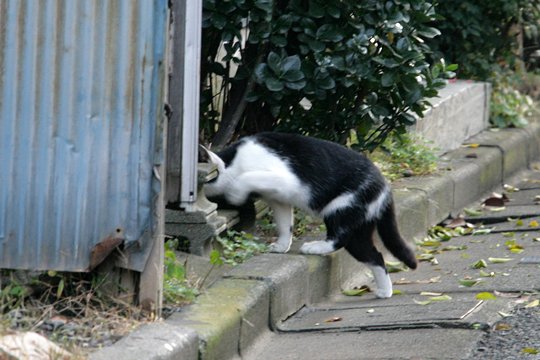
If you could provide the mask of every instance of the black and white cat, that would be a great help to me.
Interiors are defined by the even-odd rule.
[[[373,273],[377,288],[375,295],[380,298],[389,298],[392,294],[392,284],[382,256],[373,245],[373,233],[376,228],[386,248],[397,258],[413,269],[417,267],[415,255],[400,235],[397,227],[390,188],[377,168],[363,155],[331,142],[298,135],[278,133],[260,133],[242,139],[217,154],[207,150],[211,162],[217,165],[219,176],[205,185],[205,192],[208,197],[223,196],[231,205],[240,206],[257,196],[266,201],[272,210],[278,233],[278,240],[270,246],[272,252],[284,253],[288,251],[292,241],[293,219],[293,206],[322,217],[327,229],[327,240],[304,243],[299,251],[305,254],[327,254],[344,247],[353,257],[369,266]]]

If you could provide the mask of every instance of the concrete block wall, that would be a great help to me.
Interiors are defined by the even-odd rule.
[[[425,112],[423,119],[418,119],[416,124],[410,130],[417,133],[430,142],[442,153],[456,149],[467,139],[479,133],[488,127],[489,117],[489,103],[491,88],[489,83],[459,80],[450,83],[440,91],[438,97],[430,99],[432,107]]]

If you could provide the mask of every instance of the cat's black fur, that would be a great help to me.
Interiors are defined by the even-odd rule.
[[[244,210],[248,209],[254,195],[259,195],[270,203],[282,223],[280,232],[286,232],[289,204],[320,215],[323,219],[327,229],[327,242],[305,243],[301,250],[306,253],[323,254],[344,247],[356,259],[373,267],[378,287],[386,287],[383,297],[388,297],[388,278],[381,280],[379,268],[386,270],[382,256],[373,245],[373,232],[377,230],[386,248],[395,256],[411,268],[416,268],[417,262],[413,252],[399,234],[395,217],[393,201],[389,187],[377,167],[363,155],[331,142],[304,136],[279,133],[262,133],[242,139],[216,155],[222,160],[219,176],[215,183],[208,184],[210,195],[220,195],[236,205],[243,205]],[[284,246],[291,234],[281,234],[276,252],[288,251]],[[264,167],[265,161],[284,166]],[[290,183],[291,179],[298,179],[298,187]],[[252,159],[258,155],[262,159]],[[241,184],[245,180],[245,189]]]

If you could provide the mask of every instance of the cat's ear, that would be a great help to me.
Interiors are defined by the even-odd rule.
[[[216,154],[202,145],[199,145],[206,153],[208,157],[209,163],[215,164],[220,172],[225,170],[225,164],[221,158]]]

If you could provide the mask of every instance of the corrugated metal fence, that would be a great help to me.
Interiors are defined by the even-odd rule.
[[[144,266],[146,247],[155,230],[154,203],[160,188],[160,180],[153,168],[163,162],[163,100],[167,30],[167,0],[63,0],[0,0],[0,268],[47,269],[83,271],[92,266],[90,257],[123,239],[136,250],[133,256],[143,257],[131,263],[131,267],[140,270]]]

